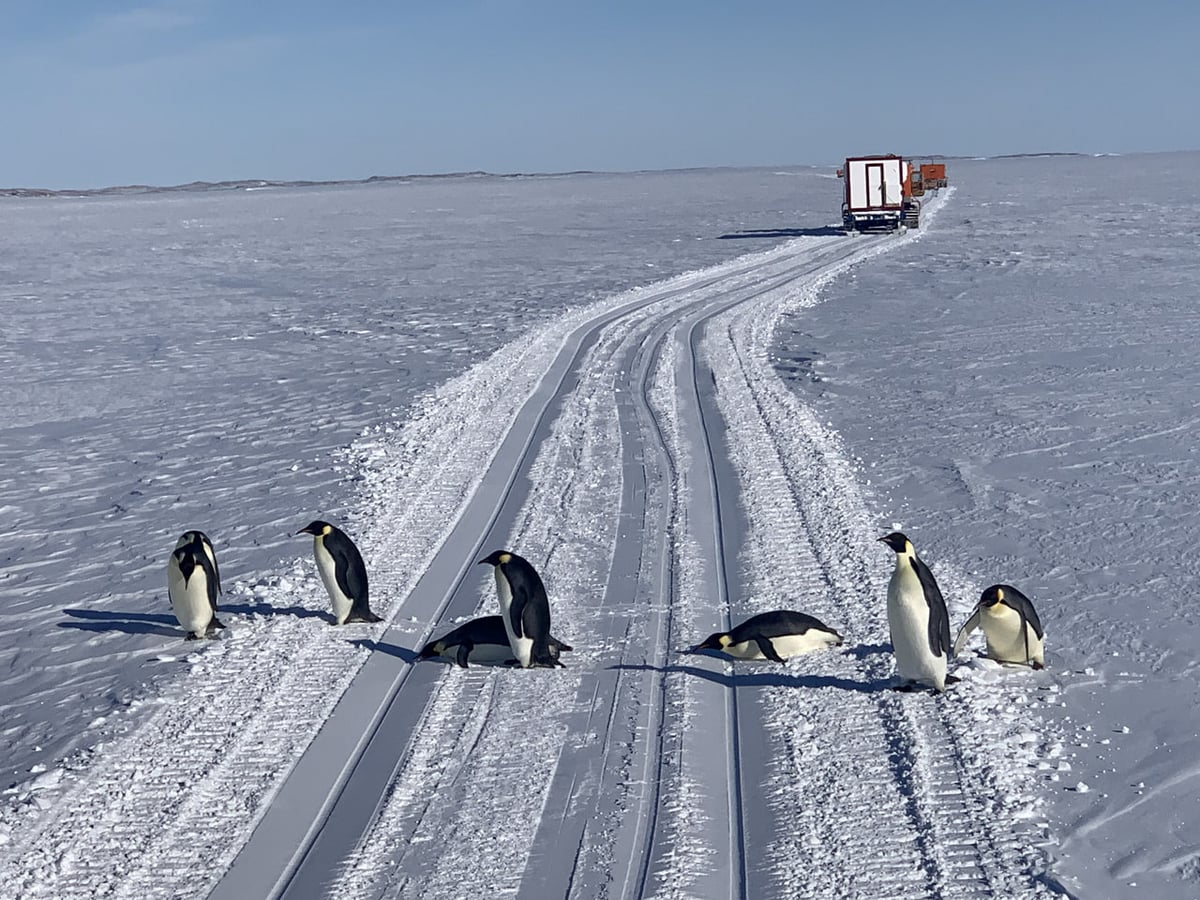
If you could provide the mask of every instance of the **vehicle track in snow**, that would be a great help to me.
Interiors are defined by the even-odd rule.
[[[564,891],[580,896],[640,896],[653,868],[649,847],[655,836],[662,755],[671,755],[673,738],[663,731],[667,655],[674,649],[672,617],[676,614],[670,589],[672,562],[668,554],[667,504],[661,499],[674,485],[668,456],[645,443],[644,430],[656,428],[645,399],[646,383],[663,348],[679,343],[669,335],[689,309],[697,320],[822,265],[811,257],[830,253],[824,251],[690,291],[683,298],[674,294],[606,326],[579,370],[579,382],[561,415],[557,433],[543,448],[537,484],[546,500],[532,496],[510,543],[532,558],[550,558],[545,574],[552,595],[573,594],[562,578],[583,570],[592,586],[587,604],[602,603],[584,632],[583,643],[600,642],[569,656],[567,673],[496,673],[508,691],[521,690],[514,678],[550,677],[555,685],[576,678],[576,696],[557,710],[549,709],[565,727],[557,761],[550,752],[539,757],[538,766],[557,763],[556,776],[545,795],[544,809],[515,814],[516,800],[505,819],[514,833],[531,820],[529,858],[519,885],[506,887],[497,870],[514,863],[498,860],[484,872],[487,890],[533,897]],[[447,852],[446,831],[466,831],[458,820],[470,818],[470,809],[452,821],[435,816],[428,804],[413,810],[413,789],[398,785],[374,830],[354,854],[347,874],[330,891],[339,896],[426,896],[444,887],[416,847],[436,847],[440,862],[460,857]],[[603,557],[577,556],[562,574],[555,574],[554,553],[570,544],[573,530],[583,548],[594,543],[596,512],[606,500],[574,480],[587,471],[575,446],[610,452],[624,435],[621,504],[606,515],[620,526]],[[460,748],[443,743],[454,724],[433,734],[422,724],[412,741],[437,740],[447,758],[462,755]],[[556,621],[586,621],[590,611],[555,602]],[[726,803],[734,750],[714,778]],[[475,793],[493,798],[507,791],[484,773]],[[430,793],[445,797],[443,782],[422,775],[416,779]],[[487,768],[501,750],[476,751]],[[721,518],[712,507],[705,518],[712,532]],[[606,643],[620,650],[619,657],[604,653]],[[591,525],[576,529],[572,523],[592,517]],[[842,246],[833,253],[840,256],[858,250]],[[640,787],[630,798],[630,775]],[[573,511],[563,499],[573,497],[579,506]],[[409,767],[401,764],[401,785]],[[484,590],[483,605],[494,603]],[[460,879],[456,889],[471,891]],[[617,879],[612,869],[628,870]]]
[[[991,715],[989,689],[967,681],[945,695],[899,694],[886,690],[891,670],[884,597],[893,559],[873,539],[883,532],[868,513],[859,478],[836,434],[816,420],[771,370],[772,327],[782,311],[818,302],[821,280],[793,292],[763,299],[758,309],[740,309],[722,317],[705,344],[715,369],[730,374],[719,393],[750,524],[746,545],[747,595],[740,600],[740,616],[788,605],[817,615],[848,637],[845,652],[807,657],[789,666],[790,684],[769,687],[759,699],[780,767],[770,774],[767,795],[775,817],[794,826],[772,831],[771,866],[777,881],[766,897],[972,897],[1052,895],[1036,876],[1044,863],[1027,813],[1036,808],[1028,733]],[[943,583],[958,589],[958,575],[940,570]],[[951,596],[978,596],[974,590],[952,590]]]

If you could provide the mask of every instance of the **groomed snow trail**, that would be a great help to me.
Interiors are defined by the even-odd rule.
[[[14,842],[0,849],[0,896],[27,897],[575,897],[579,898],[1040,896],[1037,803],[1031,772],[1046,750],[1037,723],[1021,718],[1021,694],[1049,688],[1032,676],[968,667],[964,682],[942,697],[885,691],[891,668],[883,599],[890,564],[856,472],[838,441],[780,382],[769,359],[772,328],[783,311],[817,302],[821,286],[849,266],[912,240],[887,238],[808,238],[571,312],[440,389],[410,421],[366,435],[347,455],[365,477],[358,533],[387,622],[377,627],[331,629],[317,612],[325,606],[310,564],[241,591],[305,614],[276,617],[198,651],[153,717],[94,752],[43,811],[29,809]],[[576,647],[559,670],[461,669],[414,659],[414,648],[472,615],[496,611],[491,574],[474,561],[504,545],[538,566],[551,594],[555,634]],[[781,606],[813,613],[846,635],[847,649],[779,665],[730,663],[678,652],[751,613]],[[934,566],[962,597],[975,586]]]

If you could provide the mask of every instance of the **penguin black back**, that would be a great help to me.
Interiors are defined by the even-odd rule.
[[[203,532],[189,532],[182,536],[173,553],[185,581],[189,582],[198,566],[205,575],[208,600],[214,612],[217,610],[217,597],[219,590],[219,580],[214,561],[205,549]]]
[[[177,548],[198,541],[206,552],[212,565],[212,576],[218,596],[222,591],[219,568],[212,542],[205,532],[193,529],[186,532],[178,539]]]
[[[914,553],[911,562],[921,584],[929,609],[928,637],[930,652],[935,656],[943,655],[949,658],[951,654],[952,641],[947,607],[934,577],[927,565]]]

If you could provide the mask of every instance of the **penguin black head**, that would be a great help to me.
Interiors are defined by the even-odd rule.
[[[896,531],[876,540],[884,543],[897,553],[904,553],[905,549],[910,543],[907,537],[903,533]]]
[[[496,550],[480,561],[476,564],[488,564],[494,566],[498,566],[509,563],[513,557],[512,553],[506,550]]]
[[[183,533],[178,540],[176,547],[179,548],[198,541],[204,545],[212,546],[212,542],[203,531],[195,530],[190,530]]]
[[[731,640],[728,633],[713,633],[699,644],[692,648],[692,652],[698,652],[704,650],[722,650],[730,644]]]
[[[1005,585],[992,585],[984,590],[981,595],[980,606],[991,607],[1005,602]]]
[[[424,646],[418,655],[419,659],[429,659],[441,654],[443,652],[445,645],[444,641],[439,639],[428,643]]]
[[[314,520],[313,522],[296,532],[296,534],[306,533],[315,536],[327,535],[332,531],[332,527],[329,523],[319,520]]]

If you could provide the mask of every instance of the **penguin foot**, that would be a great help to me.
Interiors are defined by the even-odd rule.
[[[1031,663],[1031,668],[1035,670],[1042,670],[1045,668],[1044,664],[1040,662],[1035,661]]]
[[[382,621],[383,618],[369,611],[365,613],[355,614],[347,618],[344,624],[357,623],[376,623]]]
[[[227,626],[219,620],[214,617],[209,626],[209,630],[216,629],[226,629]]]
[[[192,641],[199,640],[199,636],[194,632],[188,632],[184,640],[187,641]]]
[[[948,685],[959,683],[961,680],[961,678],[957,676],[948,674],[945,678],[945,684]]]

